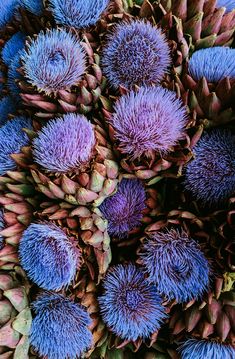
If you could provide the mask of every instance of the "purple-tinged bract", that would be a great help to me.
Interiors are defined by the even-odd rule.
[[[43,12],[44,9],[43,0],[21,0],[21,6],[27,10],[35,15],[40,16]]]
[[[8,70],[8,80],[7,85],[9,89],[12,96],[14,96],[14,101],[18,103],[19,103],[21,99],[19,93],[20,95],[20,89],[17,82],[23,79],[22,73],[21,75],[19,71],[19,70],[22,65],[21,64],[21,56],[23,52],[23,50],[19,50],[17,54],[15,56],[10,63]]]
[[[4,27],[9,21],[11,21],[16,12],[17,6],[18,8],[19,2],[21,0],[2,0],[0,3],[0,29]]]
[[[20,242],[19,253],[21,264],[30,279],[40,287],[49,290],[59,290],[69,285],[75,275],[77,267],[80,265],[80,253],[73,245],[70,240],[62,230],[54,224],[45,222],[47,223],[31,224],[24,232]]]
[[[181,354],[181,358],[184,359],[223,359],[221,358],[228,359],[235,359],[235,349],[231,345],[223,344],[215,341],[203,340],[199,340],[191,338],[185,341],[178,349]]]
[[[143,245],[140,252],[140,256],[144,271],[148,276],[149,281],[156,284],[158,292],[167,297],[168,300],[176,299],[178,303],[190,301],[190,300],[200,298],[204,292],[208,289],[209,283],[209,265],[207,260],[197,244],[193,239],[189,238],[185,232],[180,232],[173,229],[172,230],[163,232],[157,232],[150,237]]]
[[[153,27],[150,23],[142,21],[134,21],[132,22],[125,22],[118,25],[113,34],[109,37],[108,42],[104,48],[102,62],[104,72],[112,86],[118,88],[120,85],[130,89],[135,85],[141,86],[154,84],[161,81],[170,63],[170,55],[169,48],[164,35],[161,30]]]
[[[5,225],[3,211],[4,210],[0,209],[0,231],[2,231],[4,229]],[[4,239],[0,234],[0,251],[3,247],[4,245]]]
[[[226,13],[233,11],[235,8],[235,0],[217,0],[216,5],[217,8],[225,7],[226,9]]]
[[[49,359],[75,359],[80,358],[82,354],[90,348],[92,344],[92,335],[88,328],[91,323],[91,320],[86,310],[81,305],[70,300],[59,294],[45,292],[38,297],[35,302],[32,303],[32,308],[35,314],[32,323],[30,338],[30,343],[34,349],[41,357]]]
[[[24,34],[20,31],[15,34],[7,41],[2,50],[1,56],[3,61],[4,61],[5,65],[9,66],[12,60],[16,55],[18,51],[22,50],[24,47],[25,42],[26,38]]]
[[[35,138],[33,142],[33,154],[35,161],[48,171],[55,172],[65,173],[78,170],[89,161],[95,142],[95,137],[94,130],[90,122],[86,118],[85,116],[77,114],[69,114],[51,121],[38,133],[38,137]]]
[[[115,112],[109,121],[114,129],[114,137],[119,141],[119,148],[121,152],[126,154],[133,159],[139,158],[142,156],[150,157],[152,153],[156,151],[163,154],[169,151],[172,146],[176,144],[178,140],[182,137],[186,120],[186,110],[181,100],[177,98],[175,93],[161,87],[141,87],[138,92],[131,91],[130,93],[121,97],[115,106]]]
[[[16,106],[15,102],[11,96],[4,96],[0,101],[0,126],[2,126],[5,124],[8,119],[8,115],[10,114],[14,114],[16,110]]]
[[[166,316],[164,312],[164,308],[161,304],[161,300],[156,291],[156,287],[148,283],[145,279],[143,272],[138,268],[131,264],[126,265],[118,265],[111,268],[106,275],[103,282],[104,293],[99,299],[100,310],[103,320],[110,330],[120,337],[125,340],[131,340],[135,341],[138,338],[146,338],[150,337],[152,333],[159,329],[163,320]]]
[[[38,91],[43,91],[47,94],[57,93],[60,90],[70,89],[74,85],[78,84],[82,75],[85,71],[85,57],[83,49],[77,38],[70,33],[60,29],[53,29],[46,32],[40,32],[36,39],[32,41],[28,48],[23,52],[22,59],[24,66],[25,74],[28,80],[32,85],[37,87]]]
[[[187,166],[185,172],[185,180],[184,182],[185,188],[191,192],[196,200],[205,205],[216,205],[224,202],[235,192],[235,136],[228,130],[216,129],[205,134],[199,141],[193,150],[194,150],[195,157]]]
[[[136,227],[140,226],[143,215],[142,213],[146,206],[145,202],[146,198],[144,187],[141,181],[137,179],[127,179],[123,178],[119,185],[117,192],[112,196],[105,199],[99,208],[102,214],[108,222],[108,231],[110,235],[115,236],[119,238],[127,237],[129,232]]]
[[[189,72],[194,80],[199,80],[204,76],[208,82],[217,82],[227,77],[234,79],[235,77],[235,60],[234,62],[235,54],[235,50],[227,47],[211,47],[213,48],[202,49],[194,52],[189,62]]]

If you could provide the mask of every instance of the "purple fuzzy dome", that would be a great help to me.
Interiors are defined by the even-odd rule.
[[[82,166],[88,162],[92,154],[92,151],[95,145],[95,136],[93,127],[89,121],[87,120],[85,116],[76,114],[67,114],[62,117],[51,121],[38,133],[38,137],[33,140],[33,155],[36,162],[46,170],[53,172],[65,173],[78,170]]]
[[[166,39],[161,30],[154,27],[148,22],[140,21],[133,21],[129,23],[125,22],[117,25],[113,34],[109,37],[107,45],[104,49],[102,63],[104,72],[112,86],[118,88],[120,85],[130,89],[135,85],[141,86],[154,84],[161,81],[171,61],[170,58],[170,51]]]
[[[200,201],[202,204],[215,205],[222,203],[228,199],[235,191],[235,136],[228,130],[217,129],[203,135],[193,150],[196,158],[187,165],[185,173],[185,183],[184,181],[185,188],[191,192],[196,200]]]
[[[186,342],[179,347],[179,351],[181,354],[181,358],[184,359],[234,359],[235,357],[235,348],[230,345],[225,344],[221,344],[217,342],[213,341],[206,340],[188,339]]]
[[[24,65],[25,74],[28,80],[32,85],[37,87],[38,91],[43,91],[47,94],[57,93],[60,90],[70,89],[74,85],[78,84],[82,75],[85,71],[85,56],[81,45],[75,36],[61,29],[55,29],[45,32],[41,31],[35,40],[32,40],[31,44],[21,57]]]
[[[208,289],[209,283],[209,265],[207,260],[197,244],[193,239],[189,238],[185,232],[179,232],[173,229],[165,232],[158,232],[152,235],[150,239],[144,243],[140,253],[142,264],[150,282],[155,283],[159,292],[167,297],[168,300],[176,299],[178,303],[185,302],[201,297],[204,292]]]
[[[115,106],[115,112],[111,118],[110,122],[114,129],[114,136],[119,142],[119,148],[122,153],[126,153],[133,159],[139,158],[143,155],[150,157],[153,151],[157,151],[163,154],[170,150],[182,136],[186,122],[186,110],[181,100],[177,98],[175,93],[161,87],[141,87],[137,93],[133,91],[126,95],[122,96]]]

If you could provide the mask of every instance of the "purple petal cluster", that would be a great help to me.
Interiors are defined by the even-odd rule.
[[[150,157],[153,151],[157,151],[163,154],[170,150],[182,136],[186,122],[186,110],[181,100],[177,98],[175,93],[161,87],[141,87],[138,92],[131,91],[130,93],[121,97],[115,106],[115,112],[111,117],[110,122],[114,129],[114,135],[119,143],[119,148],[121,152],[127,154],[133,159],[139,158],[142,156]]]
[[[185,172],[185,183],[184,181],[185,188],[191,192],[195,198],[203,204],[216,205],[225,201],[234,193],[235,189],[235,136],[228,130],[216,129],[205,134],[198,142],[194,149],[195,158],[187,165]]]
[[[226,13],[230,12],[235,9],[235,0],[217,0],[216,5],[217,8],[225,7],[226,9]]]
[[[108,222],[108,233],[113,236],[117,236],[119,238],[123,238],[128,236],[129,231],[130,231],[141,224],[141,220],[143,216],[143,211],[146,207],[145,201],[146,199],[146,195],[143,184],[140,180],[136,179],[127,179],[123,178],[119,184],[117,192],[112,196],[105,199],[99,208],[101,212],[104,217]]]
[[[59,90],[63,90],[71,88],[71,86],[78,84],[82,75],[85,71],[85,57],[83,49],[77,38],[67,31],[60,29],[53,29],[46,32],[40,32],[36,39],[32,41],[28,48],[22,55],[22,59],[24,66],[25,74],[28,80],[32,85],[37,87],[38,91],[43,91],[47,94],[57,93]]]
[[[235,350],[231,345],[223,344],[220,343],[215,341],[193,339],[191,338],[181,345],[179,349],[181,356],[182,359],[220,359],[224,358],[225,359],[234,359],[235,355]]]
[[[44,9],[43,0],[21,0],[21,6],[27,10],[35,15],[40,16],[43,12]]]
[[[3,62],[4,60],[5,65],[9,66],[13,58],[16,56],[17,52],[23,49],[25,44],[26,36],[20,31],[15,34],[7,41],[2,50],[1,55]]]
[[[80,263],[80,252],[76,249],[63,231],[55,225],[51,223],[42,223],[36,224],[32,223],[24,232],[20,242],[19,253],[21,264],[30,279],[40,287],[49,290],[58,290],[69,285],[75,276],[76,270]]]
[[[151,283],[155,283],[158,291],[169,299],[169,300],[176,299],[178,303],[190,301],[190,300],[200,298],[204,292],[209,288],[209,265],[207,260],[197,244],[193,239],[189,238],[185,232],[180,232],[173,229],[172,230],[163,232],[157,232],[150,237],[144,244],[141,250],[140,255],[144,271],[148,275],[148,279]]]
[[[95,136],[93,127],[89,121],[87,120],[85,116],[76,114],[69,114],[51,121],[38,133],[38,137],[35,138],[33,142],[33,154],[35,161],[47,170],[53,172],[58,172],[65,173],[78,170],[89,161],[95,144]]]
[[[0,2],[0,29],[4,27],[9,21],[11,21],[16,12],[17,6],[18,8],[19,2],[21,0],[4,0]]]
[[[4,210],[0,209],[0,231],[2,231],[3,230],[5,226],[4,217],[3,211]],[[3,248],[4,244],[4,239],[0,234],[0,250]]]
[[[123,339],[134,341],[139,338],[148,338],[153,333],[159,329],[162,322],[165,317],[164,308],[161,304],[161,300],[156,291],[156,287],[147,283],[142,271],[132,264],[126,265],[118,265],[111,268],[106,275],[103,282],[104,293],[99,299],[100,310],[103,320],[111,331]]]
[[[160,29],[152,26],[149,22],[139,21],[134,21],[130,22],[125,22],[117,25],[113,34],[109,37],[107,45],[104,49],[102,63],[104,72],[112,86],[116,88],[123,86],[130,89],[135,85],[141,86],[154,84],[161,81],[170,63],[170,51],[165,36]]]
[[[16,110],[16,106],[15,102],[11,96],[4,96],[0,101],[0,126],[2,126],[5,124],[8,119],[8,115],[10,114],[14,114]]]
[[[34,349],[41,357],[49,359],[72,359],[81,358],[79,357],[92,346],[92,335],[88,328],[91,323],[91,320],[86,310],[80,305],[59,294],[45,292],[38,297],[35,302],[32,303],[32,308],[35,314],[32,324],[30,338],[30,343]]]

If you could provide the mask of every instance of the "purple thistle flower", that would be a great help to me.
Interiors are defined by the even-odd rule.
[[[16,106],[15,102],[11,96],[4,96],[0,101],[0,127],[4,125],[7,121],[8,119],[8,115],[10,114],[14,114],[16,111]]]
[[[36,317],[33,318],[30,336],[30,343],[38,354],[44,358],[51,359],[75,359],[79,357],[92,346],[92,335],[88,327],[91,323],[91,320],[85,308],[78,304],[59,294],[45,292],[38,297],[35,302],[32,303],[32,307]]]
[[[235,0],[217,0],[216,5],[217,8],[225,7],[226,9],[226,13],[233,11],[235,8]]]
[[[208,82],[218,82],[226,77],[235,78],[235,63],[234,59],[235,55],[235,50],[227,47],[215,47],[211,48],[203,49],[194,52],[189,62],[189,72],[194,80],[199,80],[204,76]]]
[[[62,230],[54,224],[45,222],[46,223],[31,224],[24,232],[20,242],[19,250],[19,254],[22,266],[31,280],[40,287],[49,290],[59,290],[70,284],[75,275],[77,267],[79,267],[80,261],[80,252],[76,249]]]
[[[148,22],[140,21],[133,21],[131,22],[125,22],[117,25],[114,33],[109,37],[107,45],[104,49],[102,63],[104,72],[113,87],[118,88],[120,85],[130,89],[135,85],[141,86],[144,85],[150,85],[161,81],[171,61],[170,58],[170,51],[165,36],[161,31],[161,30],[154,27]]]
[[[21,91],[17,83],[17,81],[19,81],[23,79],[23,76],[19,73],[18,69],[19,70],[21,66],[21,56],[23,52],[23,50],[20,50],[15,56],[10,63],[8,70],[8,80],[7,84],[9,89],[11,93],[14,97],[14,101],[19,102],[20,102],[21,99],[19,93],[20,95],[20,91]]]
[[[47,94],[57,93],[60,90],[70,89],[74,85],[78,84],[82,75],[85,71],[85,57],[83,49],[81,45],[75,36],[61,29],[53,29],[46,32],[41,31],[35,40],[33,40],[27,50],[25,50],[22,56],[22,60],[24,65],[25,74],[29,82],[34,86],[36,86],[39,91],[43,91]]]
[[[185,188],[191,192],[195,198],[203,204],[213,205],[222,203],[228,199],[235,191],[235,136],[228,130],[216,129],[208,133],[204,134],[197,144],[194,149],[195,159],[193,160],[187,165],[185,173],[185,183],[184,181]]]
[[[15,14],[18,7],[19,3],[20,0],[5,0],[0,2],[0,29],[4,27],[8,22],[12,20],[12,19]]]
[[[218,343],[218,342],[206,340],[188,339],[179,347],[179,351],[181,352],[181,358],[184,359],[223,359],[234,359],[235,357],[235,350],[231,345],[223,344]]]
[[[110,122],[114,129],[114,136],[119,142],[119,147],[120,151],[127,154],[133,159],[139,158],[143,155],[148,157],[153,151],[157,151],[164,155],[182,136],[186,120],[186,110],[181,100],[177,98],[175,93],[161,87],[141,87],[137,93],[132,91],[128,94],[121,97],[115,106],[115,112],[111,118]]]
[[[55,20],[57,24],[71,26],[69,27],[82,28],[87,27],[96,24],[100,17],[102,13],[106,8],[110,0],[88,0],[84,1],[78,0],[50,0],[51,10],[54,16]]]
[[[148,279],[151,283],[155,283],[159,292],[167,297],[168,300],[176,299],[178,303],[190,301],[190,300],[199,298],[209,286],[209,265],[207,260],[197,244],[193,239],[189,238],[185,232],[180,232],[173,229],[165,232],[157,232],[151,236],[149,240],[144,243],[140,252],[140,257],[144,268],[144,272],[148,275]]]
[[[161,304],[161,300],[156,291],[156,287],[147,283],[142,271],[132,264],[126,265],[118,265],[111,268],[106,275],[103,282],[104,294],[99,298],[99,302],[102,318],[110,330],[123,339],[135,341],[139,338],[148,338],[153,333],[159,329],[162,322],[167,316],[164,312],[164,308]]]
[[[17,52],[23,49],[25,44],[26,36],[20,31],[15,34],[7,41],[2,50],[1,57],[2,55],[2,59],[7,66],[9,66],[13,58],[16,56]]]
[[[36,16],[40,16],[43,12],[44,9],[43,0],[21,0],[21,6],[23,7],[30,12],[36,15]]]
[[[38,133],[38,137],[33,140],[33,153],[35,161],[47,170],[53,172],[58,172],[65,173],[79,169],[89,161],[95,144],[95,136],[93,127],[89,121],[87,120],[85,116],[77,114],[67,114],[62,117],[51,121]]]
[[[20,153],[22,146],[26,146],[30,143],[28,137],[25,132],[23,132],[22,128],[27,128],[31,129],[32,127],[31,120],[24,117],[17,117],[12,120],[5,122],[7,123],[0,128],[0,175],[4,175],[7,171],[11,170],[15,170],[17,167],[15,162],[10,155],[16,153]]]
[[[4,217],[3,211],[4,210],[0,209],[0,231],[2,231],[3,230],[5,226]],[[0,234],[0,250],[3,248],[4,244],[4,239]]]
[[[143,216],[142,212],[146,207],[145,201],[146,197],[144,187],[141,181],[137,179],[124,179],[120,183],[117,191],[113,196],[106,198],[103,202],[99,207],[102,214],[108,221],[108,233],[113,236],[117,236],[119,238],[123,238],[128,236],[129,231],[130,231],[141,224],[141,220]]]

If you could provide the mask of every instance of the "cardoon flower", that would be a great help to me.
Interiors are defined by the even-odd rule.
[[[195,52],[192,56],[189,62],[189,72],[192,77],[196,80],[200,80],[204,76],[208,82],[217,82],[221,80],[226,77],[235,78],[235,64],[234,60],[235,54],[235,50],[227,47],[211,47],[213,48],[202,49]]]
[[[102,214],[108,221],[108,231],[110,235],[115,236],[119,238],[127,237],[129,232],[130,231],[141,224],[141,220],[143,216],[142,212],[146,207],[145,203],[146,197],[144,187],[141,181],[137,179],[126,179],[124,178],[119,185],[116,193],[112,196],[105,199],[99,208]]]
[[[165,232],[157,232],[151,236],[149,240],[145,242],[141,250],[140,255],[143,267],[145,272],[148,276],[148,280],[152,283],[155,283],[158,291],[169,299],[169,300],[176,299],[178,303],[190,301],[190,300],[199,298],[209,286],[209,265],[207,260],[197,244],[193,239],[189,238],[185,232],[180,232],[173,229]]]
[[[0,209],[0,231],[2,231],[4,229],[5,225],[4,220],[3,211],[4,210]],[[3,248],[4,244],[4,239],[0,234],[0,250]]]
[[[21,32],[20,31],[15,34],[7,41],[2,50],[1,57],[2,55],[2,59],[7,66],[9,66],[12,60],[16,55],[18,51],[23,49],[24,47],[26,36]]]
[[[8,115],[10,114],[14,114],[16,110],[16,106],[15,102],[11,96],[4,96],[0,101],[0,126],[2,126],[5,124],[8,119]]]
[[[111,268],[106,275],[103,282],[104,294],[99,298],[99,302],[102,318],[110,330],[120,337],[125,340],[130,340],[134,341],[138,338],[148,338],[153,333],[159,329],[162,322],[165,317],[164,308],[161,304],[161,300],[156,291],[155,286],[148,284],[142,271],[132,264],[126,265],[118,265]]]
[[[166,39],[161,30],[154,27],[149,22],[139,21],[134,21],[129,23],[127,22],[119,24],[116,28],[114,33],[109,37],[108,42],[103,52],[103,57],[102,62],[104,72],[112,86],[116,88],[121,85],[129,89],[133,88],[134,85],[149,85],[161,81],[170,63],[170,51]]]
[[[184,359],[223,359],[234,359],[235,355],[235,350],[231,345],[223,344],[218,343],[218,342],[206,340],[188,339],[184,344],[180,346],[179,350],[181,353],[181,358]]]
[[[25,132],[23,132],[22,128],[27,128],[31,129],[32,125],[30,120],[24,117],[17,117],[12,120],[5,122],[7,123],[0,128],[0,175],[4,175],[7,171],[11,170],[15,170],[17,166],[13,159],[11,158],[11,154],[20,153],[22,146],[26,146],[30,143],[28,137]]]
[[[226,13],[230,12],[235,9],[235,0],[217,0],[216,5],[217,8],[225,7],[226,9]]]
[[[19,93],[20,95],[20,89],[17,83],[17,81],[19,81],[23,79],[23,77],[19,72],[20,67],[22,66],[21,63],[21,56],[23,52],[23,50],[20,50],[15,56],[10,63],[8,71],[8,80],[7,84],[10,91],[13,96],[15,101],[19,103],[20,99]]]
[[[8,22],[12,20],[13,16],[14,16],[20,0],[5,0],[0,2],[0,29],[4,27]]]
[[[143,155],[150,157],[153,151],[157,151],[163,154],[170,150],[171,147],[176,144],[178,140],[182,137],[184,126],[186,122],[186,111],[181,100],[177,98],[175,93],[161,87],[141,87],[137,93],[133,91],[126,95],[122,96],[115,106],[115,112],[111,118],[110,122],[114,129],[114,136],[119,142],[119,148],[121,152],[129,155],[133,160]]]
[[[44,9],[43,0],[21,0],[21,6],[23,7],[30,12],[38,16],[40,16],[42,13]]]
[[[86,118],[85,116],[77,114],[67,114],[62,117],[51,121],[38,133],[38,137],[33,140],[33,153],[35,161],[47,170],[53,172],[59,172],[64,173],[78,170],[89,161],[95,144],[95,137],[93,128],[90,122]]]
[[[56,93],[59,90],[69,89],[74,85],[78,84],[82,75],[85,71],[85,57],[82,47],[76,37],[70,33],[60,29],[54,29],[46,32],[41,31],[35,40],[33,40],[27,50],[23,54],[22,58],[24,65],[25,74],[29,82],[34,86],[36,86],[39,91],[43,91],[48,94]]]
[[[50,0],[51,10],[54,16],[55,20],[57,24],[71,26],[69,27],[82,28],[87,27],[96,24],[100,17],[102,13],[106,8],[110,0],[88,0],[84,1],[78,0]]]
[[[31,280],[40,287],[49,290],[58,290],[70,284],[75,275],[77,267],[80,263],[80,255],[64,232],[58,227],[51,223],[41,223],[37,224],[32,224],[24,231],[19,248],[19,253],[22,266]]]
[[[235,136],[228,130],[217,129],[205,134],[204,134],[197,144],[194,149],[195,158],[187,165],[185,173],[185,188],[191,192],[196,200],[200,201],[201,203],[210,205],[222,203],[228,199],[235,191]]]
[[[86,310],[80,305],[71,301],[60,294],[46,292],[40,295],[32,304],[32,308],[36,316],[33,318],[30,336],[30,343],[34,349],[41,357],[49,359],[75,359],[79,357],[92,346],[92,335],[88,328],[91,323],[91,320]]]

